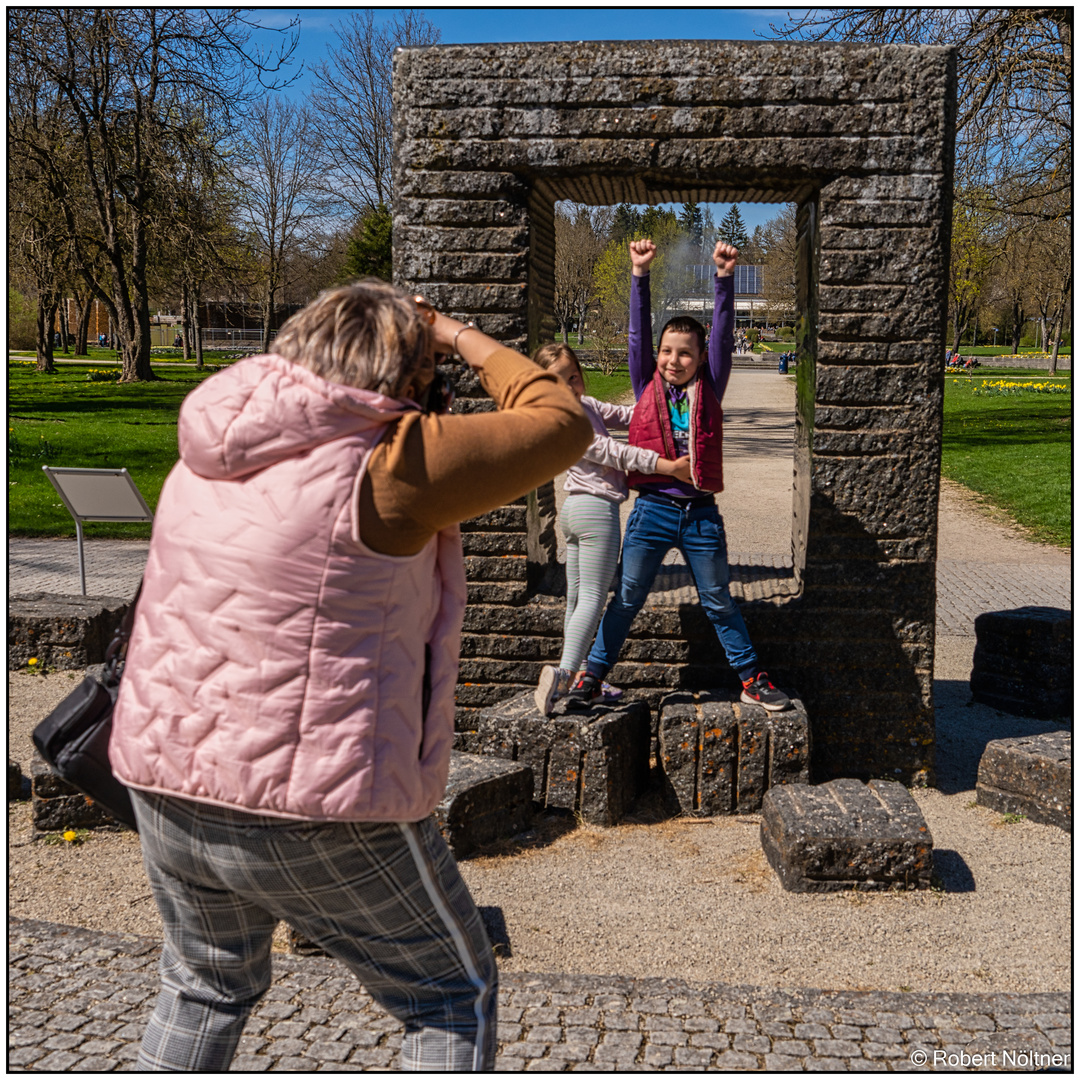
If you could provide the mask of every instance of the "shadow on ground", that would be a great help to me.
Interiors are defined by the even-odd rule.
[[[954,850],[934,848],[933,861],[934,870],[941,882],[943,888],[946,893],[967,893],[976,891],[975,880],[972,871],[962,856]]]
[[[958,680],[934,680],[936,740],[935,754],[937,787],[945,795],[975,790],[979,763],[986,746],[990,741],[1071,729],[1067,723],[1019,717],[972,701],[969,682]]]

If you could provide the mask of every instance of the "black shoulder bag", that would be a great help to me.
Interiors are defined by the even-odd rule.
[[[112,726],[112,714],[118,693],[128,642],[133,624],[141,584],[107,650],[103,679],[89,676],[34,729],[32,740],[42,756],[59,776],[99,805],[118,821],[137,831],[136,818],[128,789],[114,777],[108,755],[108,747]]]

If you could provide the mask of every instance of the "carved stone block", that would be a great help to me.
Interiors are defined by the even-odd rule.
[[[848,777],[817,786],[794,784],[771,788],[762,803],[761,843],[767,859],[777,873],[785,890],[796,892],[826,892],[846,890],[905,890],[929,888],[933,864],[933,840],[920,809],[908,790],[894,781],[871,780],[868,785]]]

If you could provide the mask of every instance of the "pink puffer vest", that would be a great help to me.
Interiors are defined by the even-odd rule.
[[[448,774],[465,584],[458,527],[444,530],[412,558],[371,552],[359,539],[358,491],[370,454],[391,423],[412,407],[399,401],[325,380],[273,354],[239,362],[193,391],[182,406],[179,427],[181,458],[163,486],[109,749],[116,776],[132,787],[269,815],[310,820],[415,821],[426,817],[442,797]]]
[[[703,491],[718,492],[723,491],[722,446],[723,414],[721,404],[707,381],[699,376],[686,385],[689,397],[691,478],[694,485]],[[661,457],[671,459],[676,457],[666,396],[667,385],[658,370],[636,404],[629,429],[629,441],[631,445],[656,451]],[[629,486],[637,488],[652,484],[669,482],[669,478],[661,475],[632,472],[628,474]]]

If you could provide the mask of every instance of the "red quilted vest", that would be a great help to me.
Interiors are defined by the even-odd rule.
[[[722,457],[722,407],[709,383],[699,375],[686,387],[690,400],[690,439],[691,477],[694,485],[703,491],[718,492],[723,490]],[[656,451],[661,457],[672,459],[676,457],[666,397],[666,384],[657,370],[652,381],[636,403],[629,430],[629,444]],[[637,488],[649,484],[669,482],[669,478],[661,475],[632,472],[628,474],[629,486]]]

